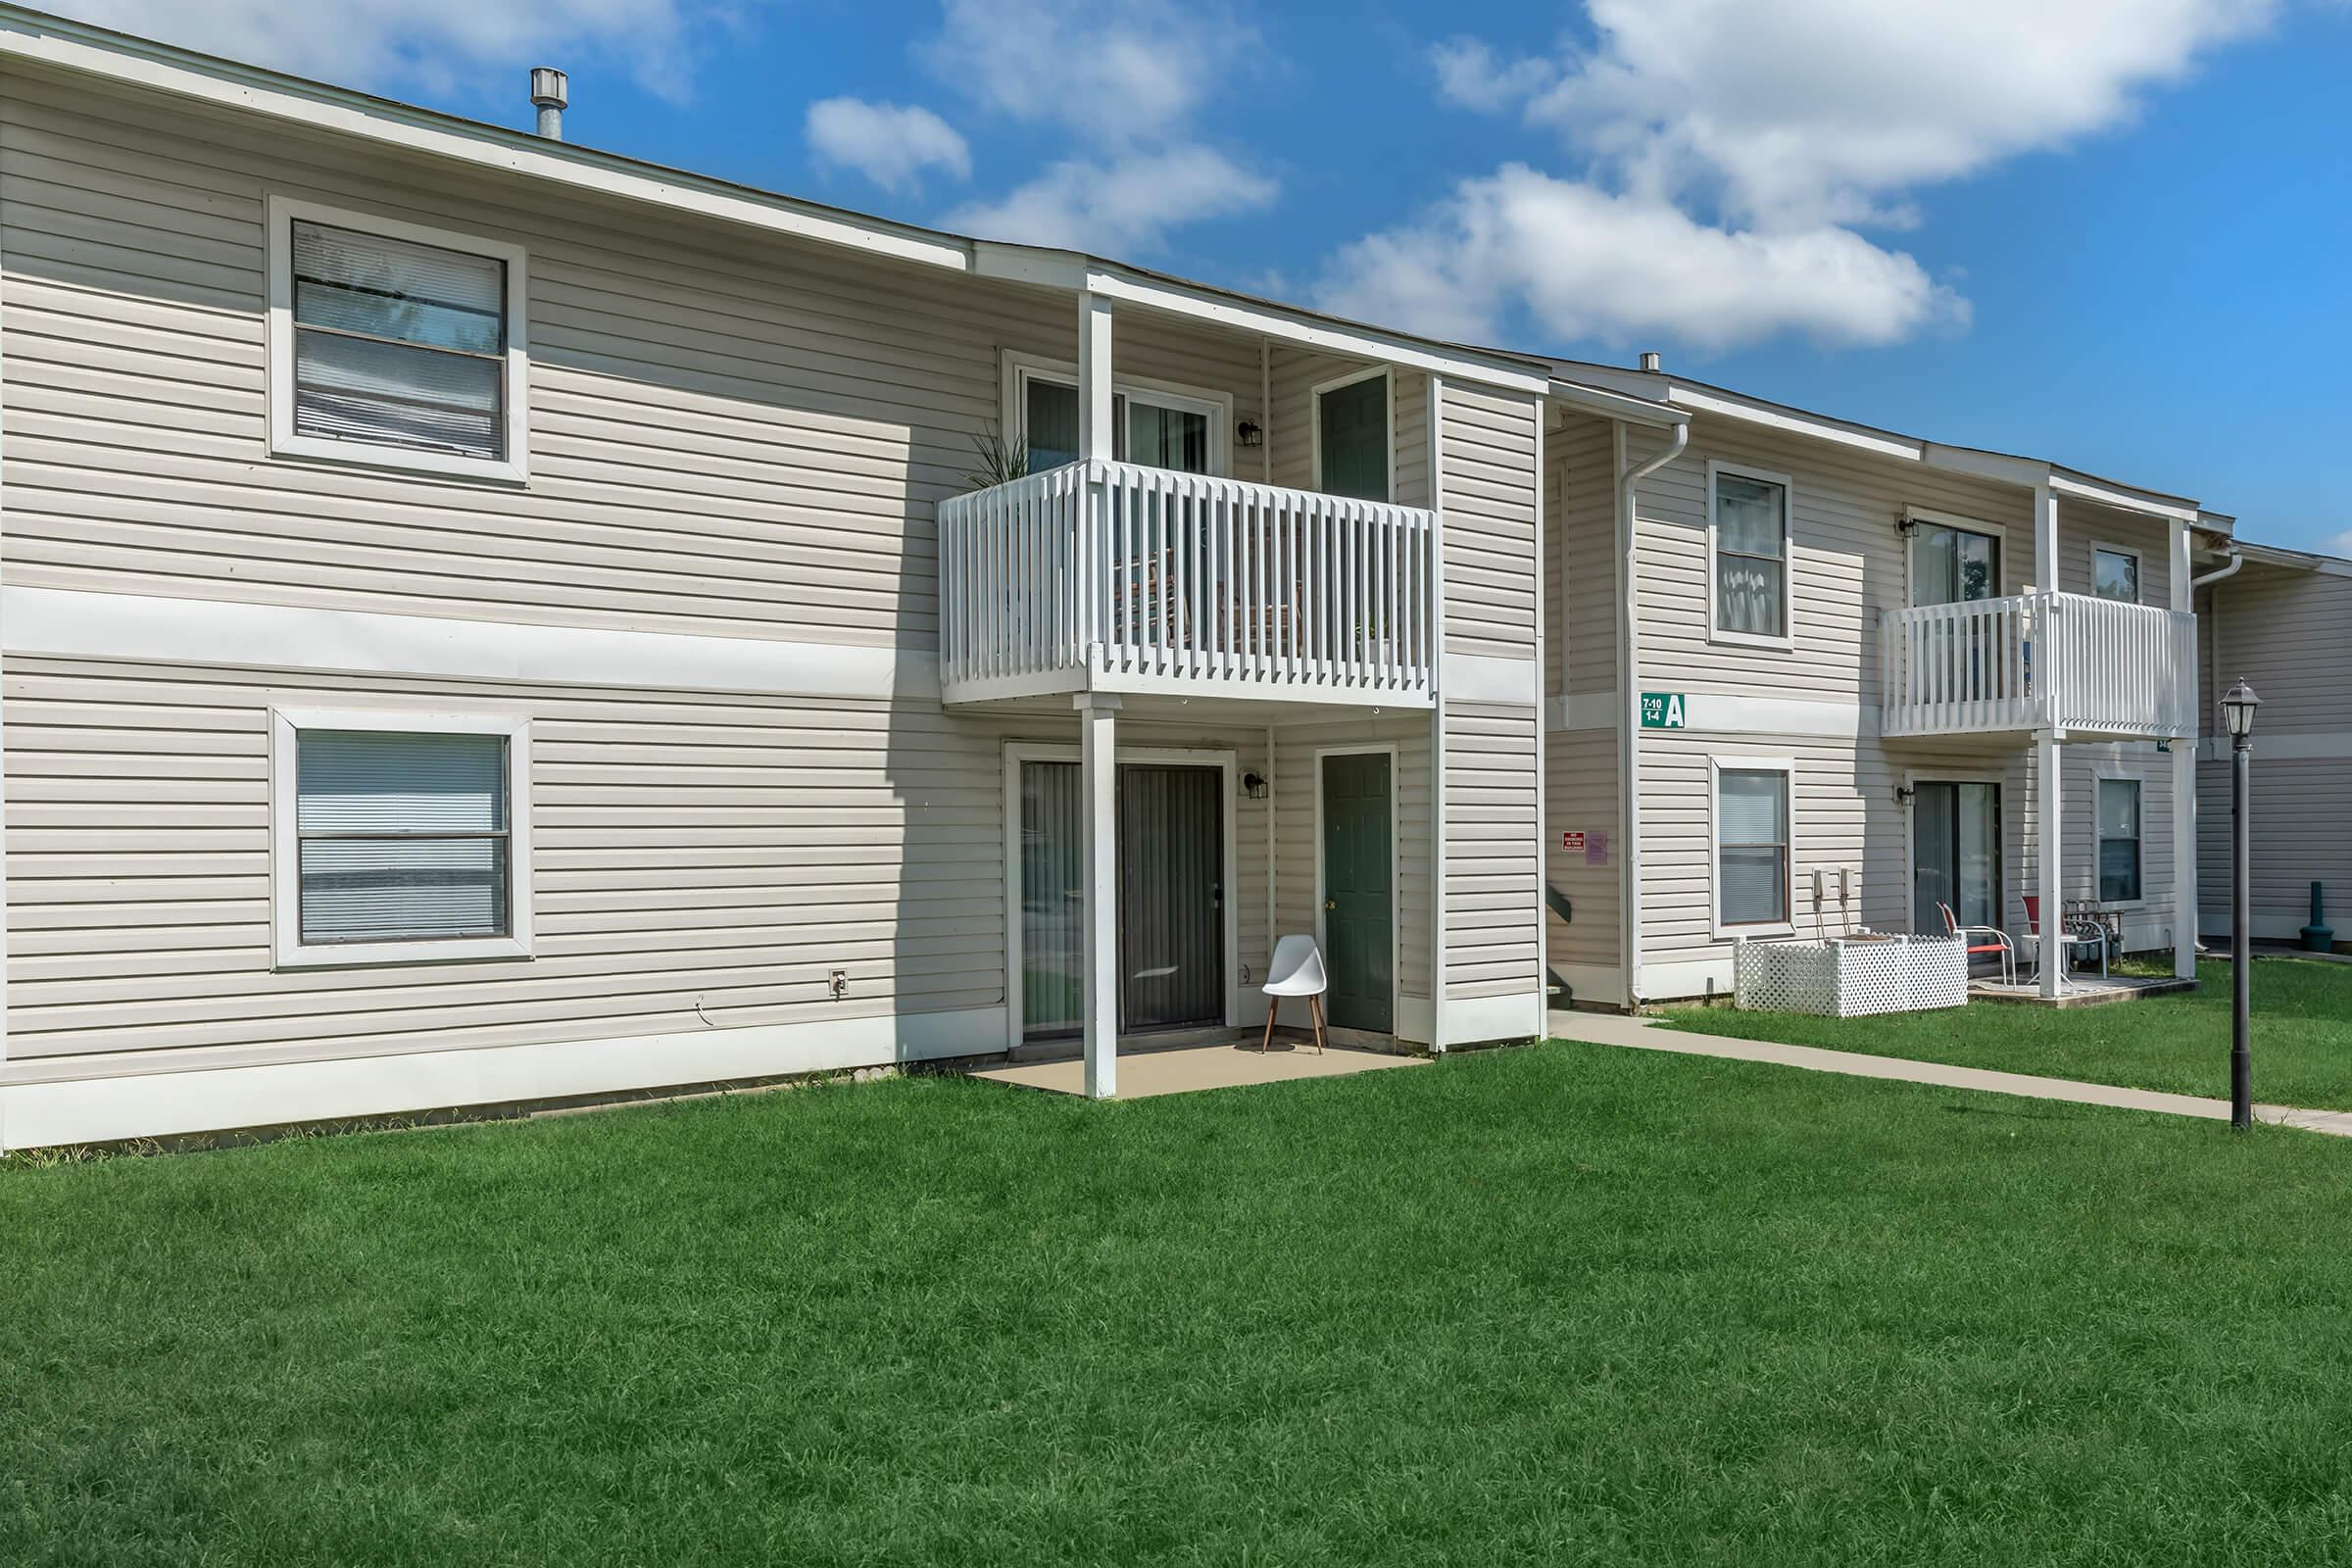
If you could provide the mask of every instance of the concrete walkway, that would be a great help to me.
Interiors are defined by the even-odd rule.
[[[1605,1045],[1775,1064],[1853,1076],[1886,1079],[2056,1101],[2221,1120],[2230,1119],[2229,1101],[1698,1033],[1660,1027],[1651,1019],[1609,1014],[1555,1010],[1548,1015],[1549,1032],[1556,1038]],[[2352,1138],[2352,1112],[2313,1110],[2257,1103],[2255,1117],[2264,1122]]]
[[[1322,1054],[1278,1037],[1271,1053],[1259,1054],[1254,1036],[1248,1041],[1176,1048],[1121,1051],[1116,1063],[1117,1099],[1130,1100],[1238,1086],[1348,1075],[1361,1072],[1427,1064],[1427,1057],[1370,1052],[1334,1045]],[[1002,1064],[974,1070],[970,1076],[1006,1085],[1075,1095],[1084,1094],[1084,1063],[1077,1057]]]

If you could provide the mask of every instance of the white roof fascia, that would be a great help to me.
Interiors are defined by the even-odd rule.
[[[2328,575],[2352,577],[2352,561],[2319,554],[2233,540],[2230,549],[2255,563]]]
[[[1570,405],[1602,416],[1654,427],[1668,428],[1689,422],[1690,413],[1648,399],[1599,387],[1564,380],[1554,375],[1547,395],[1552,402]]]
[[[1153,276],[1114,265],[1093,260],[1086,265],[1084,288],[1106,299],[1330,354],[1382,363],[1538,396],[1549,390],[1550,375],[1538,362],[1457,348],[1448,348],[1384,329],[1321,318],[1203,287]]]

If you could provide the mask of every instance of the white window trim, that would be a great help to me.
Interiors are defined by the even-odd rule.
[[[2105,763],[2094,766],[2088,840],[2091,852],[2089,891],[2092,902],[2103,910],[2125,911],[2145,910],[2148,906],[2149,864],[2147,829],[2149,795],[2145,778],[2115,764]],[[2132,784],[2136,793],[2139,898],[2127,900],[2107,900],[2101,894],[2100,849],[2105,836],[2101,831],[2099,797],[2102,784],[2109,781]]]
[[[272,194],[267,200],[268,302],[266,343],[270,450],[273,457],[319,461],[338,465],[520,483],[528,477],[528,345],[526,251],[521,246],[481,236],[421,225],[377,215]],[[300,220],[501,261],[505,266],[506,352],[502,392],[506,458],[492,460],[300,434],[295,429],[295,326],[293,313],[292,224]]]
[[[1797,493],[1789,475],[1722,460],[1710,460],[1707,465],[1705,505],[1707,627],[1709,643],[1788,651],[1795,647],[1795,609],[1793,591],[1794,522]],[[1784,494],[1782,572],[1784,633],[1776,635],[1741,632],[1721,627],[1719,619],[1717,558],[1718,544],[1717,502],[1718,479],[1724,474],[1782,486]]]
[[[1239,811],[1235,801],[1240,759],[1236,750],[1134,747],[1116,743],[1113,756],[1114,791],[1117,767],[1132,763],[1216,768],[1222,790],[1220,866],[1224,889],[1220,936],[1224,948],[1224,1026],[1237,1027],[1242,1020],[1247,989],[1240,980],[1240,912],[1242,904],[1239,862]],[[1021,922],[1024,899],[1020,873],[1021,820],[1020,772],[1028,761],[1082,762],[1084,749],[1079,745],[1008,742],[1004,747],[1002,797],[1004,861],[1004,942],[1005,955],[1005,1028],[1008,1050],[1019,1051],[1027,1043],[1023,1020],[1022,966],[1025,954]],[[1113,888],[1118,885],[1114,861]]]
[[[1709,757],[1708,826],[1708,878],[1711,929],[1718,940],[1789,936],[1795,933],[1797,801],[1795,789],[1796,762],[1792,758],[1723,755]],[[1785,889],[1786,920],[1775,922],[1731,924],[1723,920],[1721,903],[1720,776],[1723,771],[1776,771],[1784,774],[1788,835]]]
[[[2138,547],[2106,541],[2092,540],[2088,545],[2089,595],[2110,603],[2127,603],[2126,601],[2105,600],[2098,592],[2096,561],[2100,553],[2131,557],[2134,564],[2133,579],[2135,591],[2134,598],[2128,603],[2140,605],[2147,604],[2146,553]]]
[[[1326,864],[1324,760],[1333,757],[1378,755],[1389,759],[1389,830],[1391,858],[1390,916],[1392,927],[1391,980],[1391,1018],[1393,1034],[1398,1025],[1401,1003],[1402,917],[1401,899],[1403,847],[1400,836],[1398,748],[1394,742],[1342,744],[1320,747],[1313,751],[1314,935],[1319,956],[1328,955]],[[1269,937],[1268,953],[1277,937]]]
[[[1394,367],[1381,366],[1338,375],[1310,385],[1308,396],[1310,442],[1310,487],[1318,493],[1323,491],[1323,454],[1320,416],[1321,400],[1326,393],[1379,376],[1384,382],[1388,504],[1396,504],[1397,489],[1397,448],[1396,411],[1396,399]]]
[[[529,719],[520,715],[419,710],[273,709],[270,782],[270,877],[274,957],[277,968],[347,967],[385,964],[529,958],[533,956]],[[305,945],[300,938],[297,749],[304,730],[353,730],[419,734],[496,734],[508,739],[509,934],[503,937]]]
[[[1209,474],[1220,477],[1231,477],[1231,445],[1235,421],[1235,399],[1228,393],[1144,377],[1113,377],[1113,395],[1139,399],[1154,405],[1202,415],[1207,421]],[[1077,363],[1006,349],[1002,355],[1002,427],[1010,439],[1026,440],[1027,383],[1033,379],[1042,379],[1075,388],[1079,381]]]
[[[2013,570],[2009,528],[2005,525],[1964,515],[1906,505],[1904,515],[1905,521],[1961,530],[1990,536],[1999,545],[2000,578],[1994,598],[2011,597],[2007,591]],[[1903,543],[1904,570],[1904,607],[1916,607],[1916,569],[1915,553],[1918,540],[1915,532],[1906,534]]]

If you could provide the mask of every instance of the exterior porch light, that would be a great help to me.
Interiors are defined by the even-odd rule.
[[[2240,1132],[2250,1130],[2252,1118],[2250,1076],[2250,826],[2248,808],[2251,747],[2250,740],[2260,700],[2241,676],[2220,702],[2225,727],[2231,740],[2232,781],[2232,921],[2231,944],[2232,988],[2230,1072],[2233,1126]]]
[[[1241,783],[1247,798],[1253,800],[1263,800],[1268,797],[1269,789],[1267,780],[1259,773],[1252,771],[1244,774]]]
[[[1236,428],[1236,445],[1244,449],[1257,449],[1263,445],[1264,433],[1262,426],[1255,421],[1246,418],[1239,421]]]
[[[1914,799],[1916,792],[1913,786],[1905,784],[1894,787],[1894,798],[1898,807],[1908,807]]]

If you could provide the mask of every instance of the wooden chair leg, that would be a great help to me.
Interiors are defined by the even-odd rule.
[[[1310,1012],[1313,1022],[1316,1049],[1319,1055],[1324,1053],[1324,1021],[1318,996],[1309,995]]]
[[[1268,1052],[1279,1008],[1279,998],[1269,997],[1269,1013],[1260,1047],[1261,1055]]]

